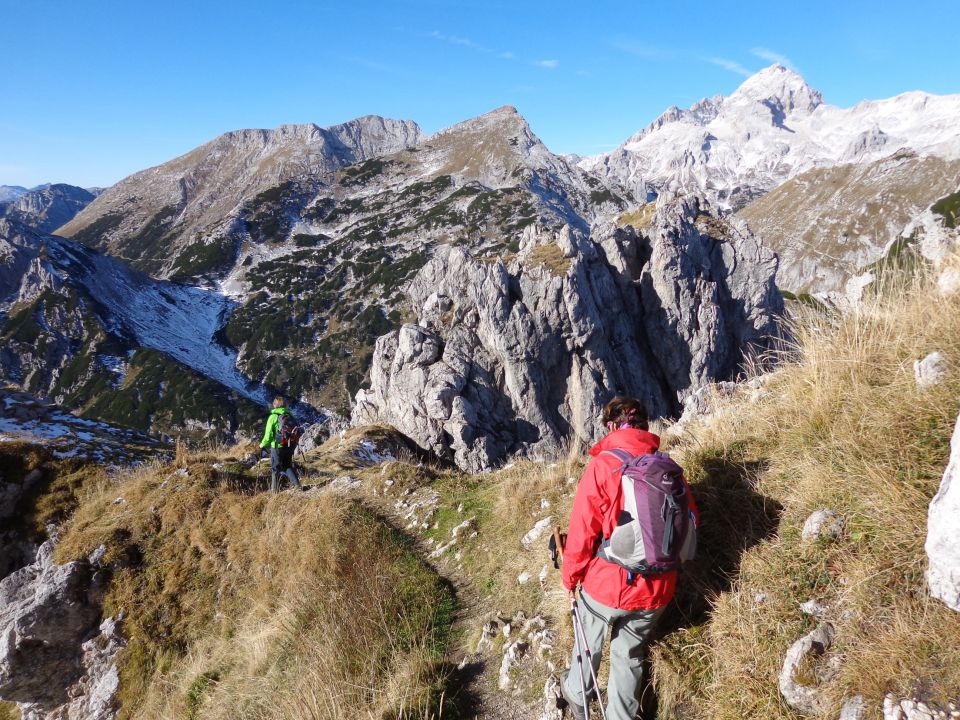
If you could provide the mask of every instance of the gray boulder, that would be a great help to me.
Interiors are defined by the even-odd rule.
[[[89,597],[92,569],[87,561],[56,565],[53,561],[53,544],[49,541],[40,546],[35,562],[12,573],[0,581],[0,674],[0,699],[50,708],[69,702],[67,688],[84,674],[82,642],[89,638],[99,619],[99,610]]]
[[[827,709],[827,701],[821,692],[819,686],[822,677],[808,677],[809,673],[801,670],[811,668],[830,649],[834,636],[834,629],[829,623],[825,623],[794,643],[788,650],[778,680],[780,692],[785,702],[793,709],[802,715],[816,715]]]
[[[828,509],[820,509],[813,512],[805,521],[801,534],[803,542],[813,542],[821,538],[831,539],[831,540],[839,538],[843,531],[845,521],[832,510]]]
[[[641,235],[632,228],[598,227],[589,238],[567,226],[556,232],[530,226],[524,231],[518,254],[508,262],[479,260],[457,246],[441,247],[406,288],[411,306],[420,309],[417,321],[378,339],[371,367],[371,388],[357,393],[352,424],[388,424],[397,428],[424,449],[469,471],[484,471],[514,453],[552,454],[566,441],[590,443],[602,433],[598,420],[603,404],[615,393],[626,393],[642,398],[653,416],[676,416],[684,399],[705,384],[734,377],[750,347],[763,351],[774,342],[783,305],[775,286],[776,258],[748,235],[704,213],[696,200],[661,205],[651,230]]]
[[[933,352],[922,359],[914,362],[914,370],[916,383],[919,387],[924,389],[936,386],[940,384],[945,380],[947,367],[946,366],[946,360],[941,352]]]
[[[960,417],[951,440],[951,455],[938,492],[931,502],[928,511],[928,531],[925,548],[930,563],[926,575],[930,594],[955,610],[960,611]]]

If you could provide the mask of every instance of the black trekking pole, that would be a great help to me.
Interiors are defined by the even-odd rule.
[[[592,661],[592,656],[586,639],[585,632],[579,611],[577,602],[574,597],[571,601],[571,613],[573,618],[575,637],[578,633],[584,647],[591,676],[603,720],[606,720],[605,711],[597,676]]]

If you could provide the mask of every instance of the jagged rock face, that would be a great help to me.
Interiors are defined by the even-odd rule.
[[[0,636],[5,639],[0,645],[0,698],[8,701],[28,703],[51,707],[67,703],[66,688],[83,673],[81,644],[99,621],[99,610],[88,598],[91,575],[89,562],[73,562],[59,567],[52,562],[53,544],[48,541],[39,548],[36,562],[18,570],[0,581]]]
[[[457,247],[441,248],[406,289],[412,306],[420,309],[418,322],[378,339],[371,370],[371,389],[358,392],[353,417],[354,424],[385,423],[393,425],[425,449],[470,471],[484,470],[512,453],[553,451],[567,438],[588,442],[598,437],[601,407],[615,392],[640,396],[654,416],[675,414],[683,397],[705,383],[732,376],[751,342],[765,347],[777,331],[775,321],[783,306],[773,281],[777,260],[748,236],[700,212],[696,201],[662,206],[649,233],[606,227],[589,239],[568,228],[556,233],[528,229],[517,256],[509,262],[482,262]]]
[[[120,651],[126,644],[119,620],[107,617],[100,625],[98,635],[82,643],[81,647],[82,653],[81,659],[82,675],[67,688],[68,703],[53,708],[35,703],[18,703],[23,720],[112,720],[116,717],[118,708],[117,694],[120,680],[116,660]]]
[[[863,102],[848,110],[829,105],[796,73],[776,64],[747,79],[731,96],[704,100],[687,110],[670,109],[649,127],[632,137],[613,152],[580,161],[582,167],[619,181],[638,195],[666,193],[704,194],[723,209],[736,210],[792,177],[813,168],[875,161],[903,148],[948,159],[960,158],[960,132],[955,119],[960,113],[960,95],[939,97],[917,92],[875,102]]]
[[[960,417],[951,442],[951,456],[938,492],[931,502],[928,513],[928,533],[925,547],[929,562],[927,580],[931,595],[955,610],[960,611]]]
[[[87,189],[64,184],[54,184],[35,189],[25,193],[0,208],[0,215],[6,215],[40,232],[51,233],[69,221],[94,200],[96,195]]]

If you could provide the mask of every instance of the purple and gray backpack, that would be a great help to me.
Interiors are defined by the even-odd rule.
[[[624,503],[616,527],[609,538],[604,538],[597,552],[599,557],[624,567],[633,575],[647,575],[675,570],[680,563],[693,558],[696,550],[696,522],[682,468],[665,453],[659,452],[634,456],[624,450],[616,449],[603,452],[617,458],[622,464],[619,469]]]

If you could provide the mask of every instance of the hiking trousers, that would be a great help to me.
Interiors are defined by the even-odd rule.
[[[279,491],[280,480],[280,476],[283,475],[289,480],[293,487],[300,487],[299,479],[293,464],[293,448],[285,447],[271,448],[271,490],[275,492]]]
[[[594,600],[581,588],[578,606],[587,646],[591,653],[594,672],[598,674],[607,628],[611,631],[609,676],[606,714],[607,720],[635,720],[639,711],[643,664],[648,636],[665,608],[649,610],[623,610],[610,608]],[[564,689],[565,696],[577,700],[584,708],[587,704],[581,693],[577,647],[575,643]],[[595,696],[591,674],[587,665],[586,653],[582,652],[584,684],[588,698]]]

